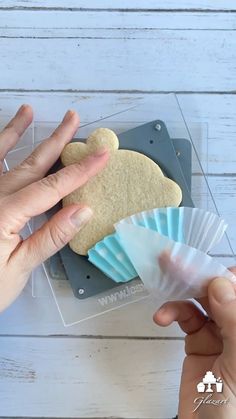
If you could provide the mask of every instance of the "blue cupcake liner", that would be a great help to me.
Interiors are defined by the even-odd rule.
[[[128,257],[121,246],[117,233],[113,234],[105,237],[102,241],[98,242],[95,246],[88,251],[88,260],[92,263],[109,277],[116,282],[127,282],[134,278],[138,276],[133,266]]]

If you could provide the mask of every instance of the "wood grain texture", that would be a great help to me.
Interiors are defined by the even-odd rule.
[[[176,323],[166,328],[157,327],[152,321],[152,317],[157,307],[155,303],[148,304],[143,301],[122,308],[95,318],[70,327],[65,328],[63,325],[52,296],[46,281],[45,280],[42,290],[44,297],[36,298],[32,298],[31,293],[31,285],[29,283],[22,294],[5,312],[1,313],[0,320],[0,327],[1,335],[10,336],[10,335],[19,336],[77,336],[85,339],[95,337],[99,340],[105,337],[113,339],[130,338],[135,339],[138,346],[140,339],[144,340],[148,338],[152,338],[156,340],[161,339],[183,338],[185,336]],[[226,266],[232,266],[236,264],[234,258],[224,257],[219,260]]]
[[[47,284],[45,280],[44,297],[32,298],[30,286],[26,289],[14,304],[1,314],[0,319],[0,326],[1,334],[8,336],[12,335],[17,336],[58,336],[62,335],[67,336],[77,336],[83,338],[95,337],[99,339],[106,337],[113,339],[128,338],[135,338],[138,346],[140,339],[144,340],[151,337],[157,339],[183,337],[184,335],[176,324],[166,328],[157,327],[152,320],[153,315],[157,308],[155,304],[150,305],[139,302],[105,314],[70,327],[64,328],[55,303]]]
[[[236,192],[235,149],[236,124],[235,119],[235,48],[236,6],[234,0],[202,1],[152,0],[119,0],[115,3],[108,0],[49,0],[45,2],[38,0],[4,0],[0,5],[0,43],[1,51],[0,74],[0,117],[11,114],[21,103],[28,102],[34,106],[37,120],[45,123],[35,130],[35,140],[39,141],[52,130],[55,124],[49,125],[47,121],[58,121],[68,108],[75,108],[81,115],[82,124],[98,118],[97,125],[109,123],[100,120],[111,114],[134,106],[143,101],[157,100],[166,96],[154,93],[173,91],[188,93],[177,95],[200,152],[201,162],[208,173],[212,191],[221,213],[230,224],[229,236],[235,248],[235,196]],[[64,328],[46,282],[39,283],[44,297],[32,299],[30,282],[16,302],[0,316],[0,417],[8,417],[112,418],[143,418],[168,419],[176,414],[180,372],[183,355],[183,335],[176,325],[166,329],[157,328],[151,320],[156,305],[147,305],[144,301],[69,328]],[[119,131],[156,118],[156,109],[142,111],[113,116],[114,127]],[[207,195],[200,176],[194,178],[194,193],[199,202],[206,204]],[[234,264],[234,259],[228,257],[228,250],[223,246],[221,261],[228,266]],[[29,151],[29,147],[18,150],[18,157],[11,155],[12,165]],[[184,132],[177,126],[170,126],[170,134],[181,136]],[[23,139],[22,146],[28,146],[30,135]]]
[[[40,10],[36,12],[33,10],[22,11],[16,10],[0,10],[0,36],[9,37],[41,37],[45,38],[70,37],[118,37],[155,37],[156,30],[169,31],[170,29],[187,31],[191,30],[212,31],[229,30],[233,31],[236,27],[236,17],[235,13],[230,13],[214,12],[210,13],[202,12],[174,12],[134,11],[131,14],[126,11],[104,10],[97,11],[89,10],[81,10],[75,11],[65,10],[61,11],[53,10]],[[86,32],[82,30],[86,28]]]
[[[73,108],[79,112],[81,119],[81,125],[98,119],[97,126],[107,126],[115,129],[119,132],[137,125],[157,118],[160,113],[154,108],[150,110],[149,101],[162,104],[167,96],[156,94],[150,95],[146,94],[120,93],[91,93],[87,92],[81,93],[50,93],[21,92],[17,93],[1,93],[0,118],[6,118],[6,115],[12,115],[21,104],[25,102],[31,104],[34,109],[36,121],[45,121],[40,125],[40,130],[36,128],[35,141],[40,141],[54,129],[56,122],[49,125],[49,121],[59,121],[68,108]],[[198,142],[203,166],[209,174],[233,176],[236,172],[236,126],[235,115],[236,95],[206,94],[185,94],[178,96],[184,114],[196,143]],[[169,122],[168,127],[171,136],[186,136],[186,131],[181,128],[180,123],[172,126]],[[140,104],[140,112],[137,110],[119,114],[103,121],[99,121],[105,117]],[[84,133],[88,135],[92,128],[88,127]],[[23,142],[22,145],[30,145],[29,142]],[[208,168],[206,168],[207,158],[208,152]],[[206,142],[206,135],[208,139],[208,148]]]
[[[184,32],[171,30],[169,31],[158,31],[155,35],[151,34],[147,37],[138,38],[134,35],[130,36],[120,34],[117,38],[110,38],[108,33],[105,37],[90,38],[80,37],[73,39],[68,38],[56,39],[21,38],[12,39],[0,38],[1,59],[0,64],[0,89],[49,90],[98,90],[109,91],[113,90],[147,92],[189,92],[193,91],[210,92],[230,92],[235,90],[235,80],[233,76],[235,69],[235,58],[233,52],[236,48],[236,38],[228,31],[213,32],[197,31]],[[39,61],[41,70],[39,76],[38,65]],[[16,50],[18,59],[16,61]]]
[[[1,6],[4,7],[38,7],[42,8],[46,7],[57,8],[81,8],[110,9],[123,8],[126,10],[144,9],[163,10],[176,10],[174,9],[183,10],[191,10],[195,9],[202,10],[227,10],[231,11],[236,9],[234,0],[218,0],[217,2],[213,2],[210,0],[185,0],[180,2],[177,0],[162,0],[157,2],[156,0],[148,0],[148,2],[144,0],[134,0],[131,2],[127,2],[127,0],[119,0],[114,3],[109,0],[104,0],[100,1],[96,0],[92,0],[88,1],[84,0],[76,1],[78,0],[47,0],[47,4],[41,0],[12,0],[14,1],[4,0]]]
[[[89,339],[85,340],[69,338],[0,338],[0,391],[1,397],[0,416],[32,417],[37,416],[43,417],[47,416],[72,418],[87,417],[141,418],[169,418],[174,416],[177,410],[178,388],[183,357],[183,342],[147,341],[140,342],[123,340],[119,341]],[[193,388],[193,397],[196,392]]]
[[[231,36],[236,26],[236,15],[221,13],[170,13],[159,13],[147,11],[130,13],[117,11],[80,11],[76,12],[66,11],[13,11],[0,11],[0,43],[2,57],[0,67],[1,74],[0,89],[51,90],[132,90],[153,92],[158,91],[230,91],[235,90],[234,74],[235,58],[232,52],[235,48],[235,37]],[[37,77],[37,64],[40,60],[41,77]],[[18,59],[14,60],[16,49]],[[24,77],[27,72],[31,77]],[[114,49],[116,54],[111,53]]]

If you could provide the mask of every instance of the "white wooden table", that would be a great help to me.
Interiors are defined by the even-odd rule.
[[[6,1],[0,2],[0,116],[13,113],[19,105],[26,102],[32,104],[37,119],[42,121],[59,120],[68,108],[77,108],[84,119],[98,114],[91,104],[95,101],[102,115],[110,114],[115,103],[131,105],[139,98],[158,97],[172,91],[176,92],[185,114],[190,121],[209,123],[209,162],[208,167],[212,190],[221,212],[230,224],[229,236],[236,247],[234,220],[236,213],[235,203],[236,181],[236,117],[235,75],[236,61],[236,5],[234,0],[187,0],[180,2],[176,0],[134,0],[102,1],[90,0]],[[181,366],[183,355],[183,336],[176,326],[163,330],[152,323],[153,307],[147,306],[144,301],[70,328],[64,328],[52,299],[32,299],[29,285],[20,297],[0,318],[0,417],[97,418],[170,418],[176,414]],[[233,263],[228,254],[223,254],[225,263]]]

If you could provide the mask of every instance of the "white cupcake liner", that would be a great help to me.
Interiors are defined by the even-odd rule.
[[[183,243],[207,253],[221,240],[226,229],[227,225],[224,220],[217,215],[213,213],[197,208],[181,207],[178,208],[172,207],[166,208],[158,208],[148,211],[141,212],[133,215],[122,220],[118,223],[127,223],[142,226],[152,230],[156,231],[162,235],[169,237],[172,240]]]
[[[192,298],[198,298],[207,295],[207,287],[211,279],[219,276],[227,278],[234,283],[236,283],[236,277],[226,268],[211,257],[200,251],[187,245],[179,243],[169,239],[169,238],[149,229],[127,223],[118,223],[116,228],[122,247],[131,261],[136,271],[147,289],[160,300],[174,300]]]

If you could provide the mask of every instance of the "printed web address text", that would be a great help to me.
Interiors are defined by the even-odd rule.
[[[100,298],[98,298],[98,301],[101,306],[105,306],[109,304],[113,304],[117,302],[121,301],[131,296],[136,294],[141,293],[144,291],[144,285],[142,284],[135,284],[137,285],[127,286],[121,290]]]

